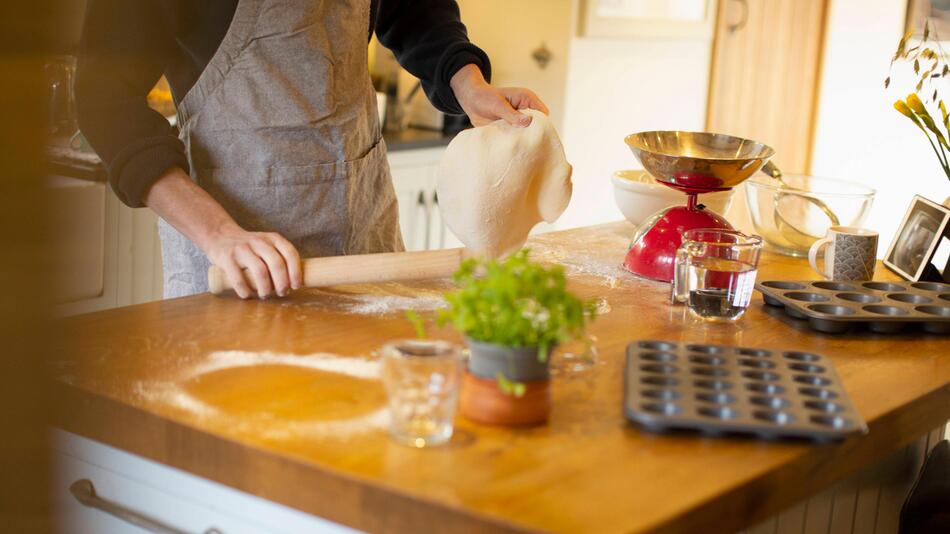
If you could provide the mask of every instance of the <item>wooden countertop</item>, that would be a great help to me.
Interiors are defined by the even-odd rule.
[[[610,532],[733,531],[769,516],[888,454],[950,418],[950,338],[923,334],[824,336],[764,306],[758,294],[744,319],[735,325],[703,325],[667,303],[668,285],[634,279],[618,269],[633,227],[619,223],[534,237],[530,244],[538,257],[565,265],[573,288],[583,296],[603,298],[604,315],[591,327],[598,340],[599,358],[588,367],[562,356],[555,359],[554,407],[550,424],[535,429],[511,430],[479,426],[458,417],[456,435],[449,446],[419,451],[395,444],[386,435],[382,390],[374,377],[373,351],[386,341],[414,334],[401,309],[410,306],[429,316],[448,284],[443,280],[413,285],[391,284],[304,292],[286,300],[245,302],[206,295],[123,308],[70,318],[61,325],[63,349],[52,364],[64,401],[56,423],[66,429],[262,497],[365,530],[414,532],[452,526],[453,531],[567,531]],[[855,405],[869,424],[870,434],[827,445],[708,438],[685,434],[653,435],[627,423],[621,413],[623,349],[630,341],[645,338],[812,350],[831,357]],[[815,278],[803,261],[766,254],[758,278]],[[456,333],[446,330],[433,336],[458,340]],[[876,278],[896,278],[880,266]]]

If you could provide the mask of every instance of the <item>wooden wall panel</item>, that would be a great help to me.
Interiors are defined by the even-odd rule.
[[[775,163],[786,173],[808,173],[810,166],[811,150],[828,0],[720,0],[711,71],[706,130],[746,137],[769,144],[776,149]],[[727,216],[740,229],[752,230],[748,217],[744,192],[741,187]]]
[[[713,56],[707,126],[711,130],[748,137],[770,144],[778,151],[774,160],[788,172],[806,172],[809,165],[811,135],[816,97],[827,0],[721,0]],[[743,19],[743,10],[747,10],[746,24],[733,29]]]

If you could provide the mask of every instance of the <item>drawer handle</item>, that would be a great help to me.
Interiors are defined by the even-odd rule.
[[[159,534],[188,534],[145,514],[128,508],[112,501],[103,498],[98,495],[92,482],[87,479],[80,479],[72,483],[69,488],[73,496],[83,505],[100,510],[122,520],[137,526],[147,531]],[[222,534],[217,528],[209,528],[202,534]]]

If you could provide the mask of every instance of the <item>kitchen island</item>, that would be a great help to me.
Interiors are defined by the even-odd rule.
[[[620,223],[532,237],[528,244],[538,260],[564,265],[572,288],[583,297],[599,299],[601,315],[589,330],[597,339],[598,354],[591,359],[578,356],[581,348],[568,346],[553,360],[553,413],[548,426],[515,430],[480,426],[457,417],[456,435],[447,447],[419,450],[398,445],[388,438],[375,352],[388,339],[411,337],[414,331],[403,311],[412,308],[428,319],[441,304],[440,293],[452,287],[447,280],[307,290],[283,300],[248,301],[204,295],[115,309],[69,318],[62,323],[62,350],[52,362],[62,406],[54,422],[60,429],[300,511],[363,530],[403,532],[443,531],[732,532],[771,516],[901,449],[950,418],[950,338],[917,333],[883,336],[865,332],[835,336],[812,332],[807,325],[763,305],[757,294],[746,316],[736,324],[704,324],[690,318],[683,307],[669,305],[669,285],[636,279],[619,269],[633,227]],[[684,433],[654,435],[626,422],[622,412],[624,348],[633,340],[654,339],[813,351],[830,357],[870,431],[838,443],[769,442],[744,438],[712,438]],[[816,276],[803,260],[765,254],[758,279],[812,279]],[[429,335],[459,341],[457,333],[433,328]],[[876,279],[897,279],[879,266]]]

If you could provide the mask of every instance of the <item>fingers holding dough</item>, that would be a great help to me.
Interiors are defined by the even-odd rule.
[[[456,236],[472,251],[491,257],[500,257],[520,249],[532,228],[541,221],[554,222],[567,207],[572,194],[571,169],[554,125],[545,114],[536,110],[526,109],[522,112],[532,117],[531,125],[523,128],[515,127],[501,121],[461,132],[448,146],[438,169],[438,193],[443,220]]]

